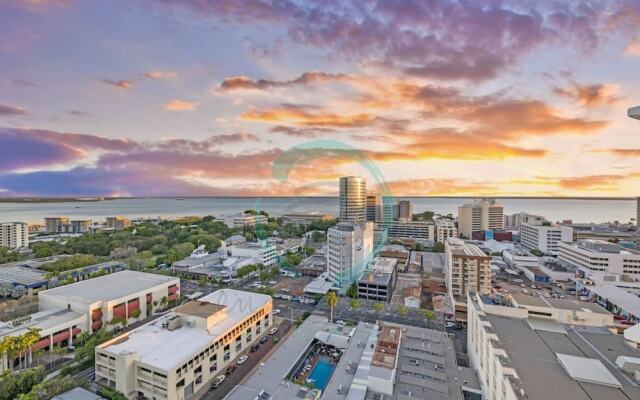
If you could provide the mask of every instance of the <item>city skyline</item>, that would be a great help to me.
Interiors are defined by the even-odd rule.
[[[640,3],[629,1],[538,3],[524,7],[516,1],[348,2],[257,1],[187,1],[83,2],[76,0],[8,1],[0,4],[0,62],[3,66],[0,89],[0,196],[256,196],[337,195],[336,178],[356,174],[375,182],[359,162],[363,157],[377,164],[394,196],[520,196],[635,197],[640,190],[638,121],[627,117],[627,109],[640,104],[638,74],[640,63],[640,29]],[[271,165],[283,152],[304,143],[312,143],[285,182],[274,178]],[[339,141],[358,150],[323,148],[323,140]]]

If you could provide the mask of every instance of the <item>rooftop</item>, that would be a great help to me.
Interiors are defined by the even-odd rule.
[[[54,308],[44,311],[40,311],[23,318],[24,322],[18,325],[14,325],[11,321],[5,322],[0,322],[0,338],[7,335],[16,336],[23,334],[30,328],[37,328],[46,331],[54,328],[71,321],[82,318],[86,318],[85,315],[66,309],[58,308]]]
[[[219,337],[238,324],[267,303],[271,301],[271,297],[266,295],[229,289],[221,289],[202,298],[197,302],[186,303],[185,314],[192,315],[199,317],[208,316],[226,307],[227,317],[213,325],[208,330],[197,324],[192,326],[186,325],[174,330],[169,330],[162,327],[163,322],[177,315],[171,312],[160,318],[131,331],[102,346],[105,350],[116,353],[138,353],[140,361],[161,369],[167,370],[178,367],[193,355],[211,344]],[[200,305],[196,303],[214,303],[210,305]],[[204,307],[200,312],[199,307]]]
[[[487,315],[485,318],[491,323],[492,329],[499,337],[498,347],[503,348],[508,354],[508,362],[512,365],[521,381],[523,390],[530,399],[554,398],[568,400],[615,399],[640,398],[640,389],[635,385],[630,384],[627,376],[612,365],[615,359],[621,352],[630,356],[638,356],[640,352],[624,345],[622,335],[614,335],[603,329],[587,328],[581,330],[565,325],[564,333],[549,330],[542,326],[535,330],[526,320]],[[571,358],[566,358],[571,366],[566,371],[561,361],[563,355],[587,358],[589,364],[603,366],[623,385],[622,389],[596,383],[573,379],[571,375],[580,376],[581,372],[577,370]]]
[[[224,309],[226,306],[216,304],[206,301],[191,301],[176,307],[173,311],[176,313],[188,315],[197,317],[202,318],[206,318]]]
[[[478,246],[474,244],[460,239],[452,238],[448,238],[447,244],[450,250],[453,255],[462,256],[490,257],[482,251]]]
[[[45,273],[39,270],[24,266],[13,266],[0,267],[0,284],[22,285],[27,287],[41,285],[47,282],[45,278]]]
[[[175,282],[179,284],[179,279],[177,278],[129,270],[125,270],[107,275],[74,283],[40,292],[40,295],[44,294],[52,296],[57,296],[64,297],[71,300],[88,303],[100,301],[109,301],[119,299],[128,295],[151,289],[159,285]]]

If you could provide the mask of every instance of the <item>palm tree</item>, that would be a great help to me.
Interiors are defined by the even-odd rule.
[[[3,364],[1,370],[4,370],[5,365],[5,356],[7,359],[7,364],[9,364],[8,361],[10,349],[10,341],[8,336],[6,336],[1,340],[0,341],[0,360]]]
[[[327,303],[330,308],[330,321],[332,324],[333,320],[333,311],[334,307],[338,304],[338,298],[335,292],[332,291],[327,294]]]
[[[30,367],[33,360],[33,355],[32,348],[41,338],[40,334],[41,330],[40,328],[29,328],[27,332],[24,335],[26,344],[29,350],[29,359],[28,361]]]
[[[80,342],[80,346],[84,346],[82,345],[90,338],[91,334],[87,331],[83,331],[77,336],[77,340]]]
[[[165,308],[168,302],[168,298],[167,296],[163,296],[161,299],[160,304],[163,308]]]

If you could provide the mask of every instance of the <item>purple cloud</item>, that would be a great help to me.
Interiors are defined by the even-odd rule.
[[[26,110],[22,108],[18,107],[16,107],[0,104],[0,116],[17,116],[24,115],[26,114]]]

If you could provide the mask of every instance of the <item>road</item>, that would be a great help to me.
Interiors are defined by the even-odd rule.
[[[249,355],[247,362],[241,366],[237,366],[234,372],[230,375],[226,377],[224,382],[217,388],[208,390],[201,399],[206,400],[222,400],[229,392],[229,391],[239,384],[247,374],[251,372],[259,363],[263,361],[270,352],[276,345],[273,340],[274,337],[282,338],[292,326],[289,321],[281,320],[278,331],[275,335],[271,336],[269,341],[264,344],[254,353],[249,353],[249,349],[242,353]],[[228,365],[235,365],[237,357]]]

